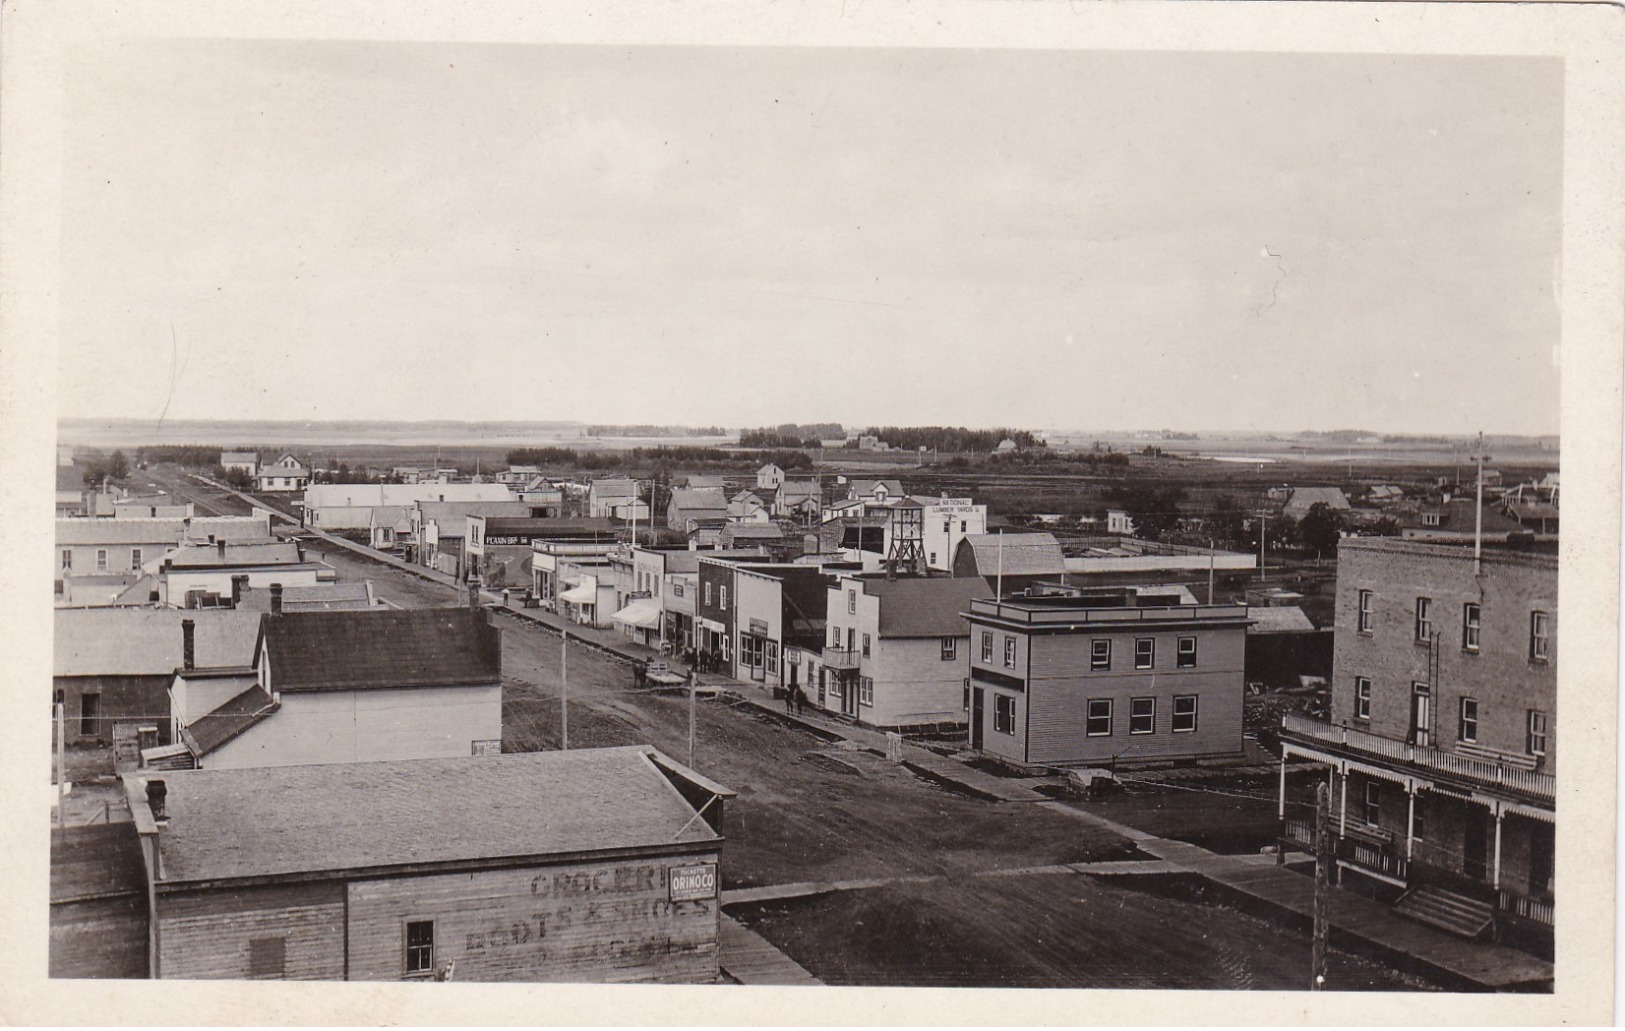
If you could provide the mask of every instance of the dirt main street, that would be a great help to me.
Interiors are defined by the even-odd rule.
[[[948,984],[1071,987],[1295,988],[1307,979],[1309,937],[1220,905],[1158,891],[1138,890],[1076,874],[996,872],[1138,856],[1127,840],[1090,822],[1024,803],[990,803],[926,781],[876,755],[844,748],[767,710],[722,695],[695,703],[695,767],[739,793],[726,812],[723,888],[888,878],[911,879],[902,884],[736,908],[738,916],[828,983],[856,985]],[[685,697],[635,688],[627,666],[575,646],[569,652],[569,743],[572,748],[648,743],[685,762],[688,758],[688,703]],[[504,751],[559,748],[563,734],[559,638],[509,614],[496,616],[504,632]],[[336,550],[325,555],[344,580],[371,579],[380,598],[407,607],[454,605],[461,599],[453,589]],[[1420,988],[1421,983],[1364,959],[1340,953],[1333,965],[1339,988]]]

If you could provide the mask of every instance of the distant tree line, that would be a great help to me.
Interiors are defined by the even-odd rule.
[[[645,467],[668,468],[680,465],[687,466],[715,465],[729,468],[756,467],[769,462],[788,470],[809,470],[813,468],[813,460],[801,451],[778,450],[744,452],[708,447],[691,447],[678,445],[608,451],[581,450],[557,447],[525,447],[509,449],[506,456],[509,465],[580,469],[613,469],[625,467]]]
[[[839,423],[808,424],[785,423],[774,427],[766,427],[740,431],[739,446],[758,448],[818,448],[824,440],[845,438],[845,430]]]
[[[1041,449],[972,456],[957,454],[942,461],[939,467],[951,469],[965,469],[991,466],[1004,467],[1024,467],[1064,465],[1087,466],[1090,473],[1129,467],[1132,461],[1127,453],[1112,451],[1058,451],[1042,448]]]
[[[1008,438],[1022,449],[1044,448],[1047,444],[1029,431],[1004,428],[973,430],[962,427],[927,426],[923,427],[874,427],[865,432],[892,446],[910,450],[924,449],[948,452],[990,452]],[[855,442],[849,442],[849,446],[856,447]]]
[[[685,426],[664,426],[645,424],[634,425],[598,425],[588,426],[585,432],[588,436],[611,437],[692,437],[727,436],[727,431],[724,427],[714,426],[689,427]]]
[[[137,448],[136,459],[138,463],[164,462],[197,469],[216,469],[220,464],[222,448],[215,446],[193,445],[155,445]]]
[[[97,456],[83,463],[82,478],[84,483],[91,485],[99,485],[105,481],[112,481],[116,482],[124,480],[129,475],[129,462],[122,450],[116,450],[108,457]]]

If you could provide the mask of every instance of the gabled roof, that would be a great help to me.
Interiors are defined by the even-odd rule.
[[[671,492],[669,505],[683,511],[706,510],[726,513],[727,498],[721,489],[676,489]]]
[[[595,479],[590,486],[594,498],[630,498],[636,495],[636,482],[628,478],[624,477]]]
[[[1055,536],[1047,532],[968,535],[961,540],[955,553],[956,561],[961,549],[969,548],[974,556],[976,573],[984,577],[992,577],[1001,570],[1006,575],[1063,574],[1066,570],[1065,556]]]
[[[1342,490],[1336,487],[1301,487],[1293,489],[1285,504],[1284,509],[1307,512],[1314,504],[1323,503],[1334,509],[1347,511],[1351,506]]]
[[[200,756],[209,754],[272,714],[277,705],[262,687],[256,683],[185,727],[184,731],[195,754]]]
[[[54,676],[168,675],[183,665],[183,618],[194,621],[195,662],[200,666],[238,665],[251,662],[260,618],[257,613],[229,610],[194,610],[117,607],[109,608],[57,609],[54,614]]]
[[[959,578],[935,578],[865,579],[861,581],[864,593],[879,598],[879,633],[882,638],[905,638],[963,636],[968,633],[968,626],[961,613],[968,610],[971,599],[992,597],[993,590],[982,576]]]
[[[784,536],[783,530],[776,524],[768,523],[731,523],[724,530],[724,539],[758,539],[781,540]]]
[[[725,478],[720,475],[696,475],[687,476],[686,487],[697,490],[703,489],[726,490]]]
[[[501,680],[500,635],[483,610],[464,608],[443,609],[287,612],[262,617],[257,655],[262,646],[270,655],[270,689],[279,692],[495,684]]]
[[[849,482],[849,491],[852,497],[858,498],[867,497],[873,495],[877,487],[884,487],[888,495],[894,497],[904,494],[904,489],[900,480],[894,479],[855,479]]]
[[[165,772],[167,825],[157,837],[168,886],[196,881],[527,858],[719,841],[719,836],[677,790],[656,762],[687,774],[681,766],[645,746],[232,770]]]
[[[165,557],[165,563],[172,569],[217,568],[243,566],[293,565],[301,563],[298,544],[294,542],[249,542],[227,541],[223,553],[219,545],[189,545],[178,548]]]
[[[335,582],[309,585],[288,585],[283,588],[282,603],[284,612],[344,610],[365,610],[373,607],[367,584],[352,582]],[[261,613],[269,611],[270,595],[269,590],[251,589],[243,593],[238,608]]]

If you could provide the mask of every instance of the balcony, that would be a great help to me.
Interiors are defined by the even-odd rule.
[[[853,650],[844,650],[825,648],[822,653],[821,662],[827,668],[837,670],[856,670],[860,668],[860,652]]]
[[[1326,748],[1352,758],[1368,757],[1386,761],[1388,765],[1401,765],[1482,787],[1492,787],[1523,795],[1549,805],[1555,803],[1555,775],[1549,774],[1408,743],[1288,713],[1283,715],[1282,734],[1285,742]]]

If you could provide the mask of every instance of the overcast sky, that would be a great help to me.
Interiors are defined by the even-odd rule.
[[[526,46],[174,41],[86,50],[66,79],[60,415],[146,418],[519,419],[754,425],[788,421],[1117,428],[1556,432],[1563,69],[1555,59],[924,50]]]

